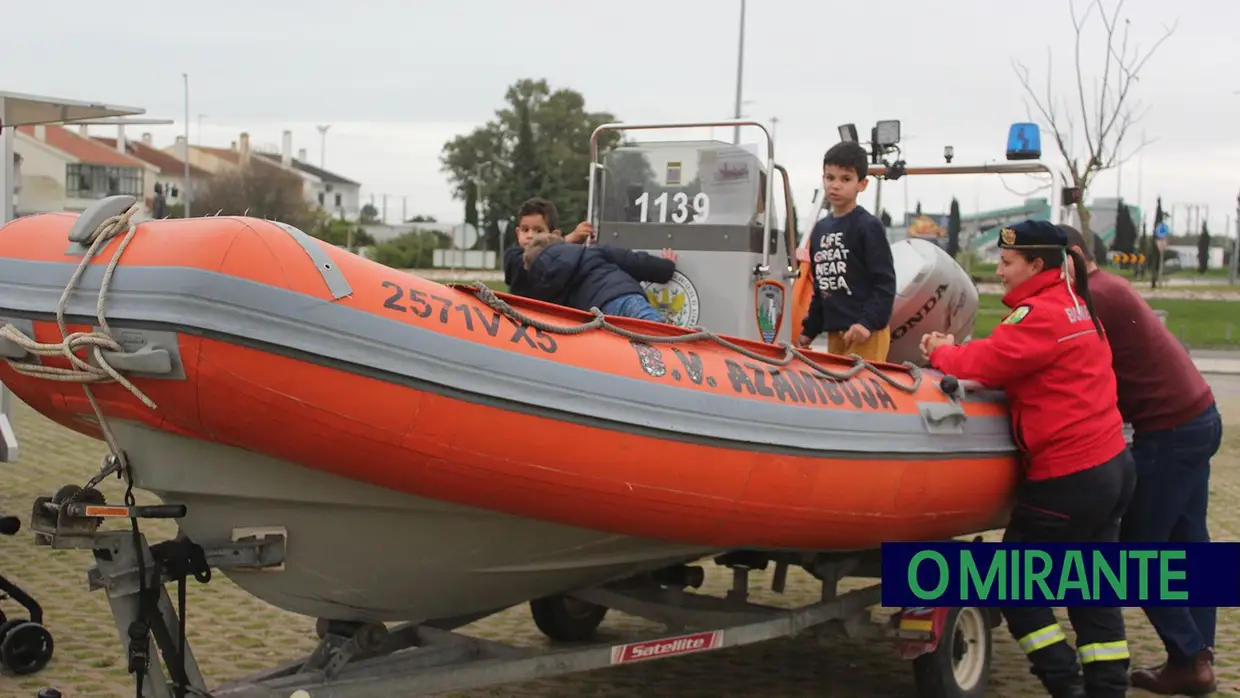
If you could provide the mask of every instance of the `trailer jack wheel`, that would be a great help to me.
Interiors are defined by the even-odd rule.
[[[966,607],[949,609],[944,626],[944,631],[935,651],[916,658],[913,662],[914,679],[918,698],[980,698],[984,697],[992,659],[991,619],[983,608]]]
[[[550,639],[563,642],[585,642],[593,638],[595,632],[609,610],[605,607],[562,595],[555,595],[530,601],[531,612],[536,625],[542,633]]]

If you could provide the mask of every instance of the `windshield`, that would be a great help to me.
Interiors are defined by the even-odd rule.
[[[648,143],[620,147],[605,155],[603,165],[600,222],[668,224],[750,225],[761,224],[764,200],[765,174],[760,160],[748,149],[715,141],[676,141]]]

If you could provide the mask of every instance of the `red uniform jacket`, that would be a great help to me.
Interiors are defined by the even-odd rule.
[[[961,379],[978,381],[991,388],[1005,390],[1009,402],[1015,440],[1028,459],[1027,479],[1041,480],[1069,474],[1103,464],[1122,452],[1126,445],[1123,435],[1123,421],[1117,406],[1117,388],[1108,341],[1097,333],[1083,299],[1074,300],[1058,270],[1048,270],[1037,275],[1003,297],[1003,303],[1014,310],[989,337],[954,346],[945,345],[934,349],[929,358],[932,367]]]

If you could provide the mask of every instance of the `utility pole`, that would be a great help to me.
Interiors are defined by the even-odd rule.
[[[321,137],[321,148],[320,167],[325,170],[325,144],[326,134],[331,125],[319,125],[317,128]]]
[[[745,0],[741,0],[740,7],[740,17],[739,40],[737,63],[737,74],[734,117],[738,121],[741,117],[743,86],[745,19]],[[739,145],[740,137],[740,125],[734,127],[733,145]]]
[[[1236,236],[1233,242],[1232,249],[1231,262],[1229,270],[1229,284],[1237,284],[1238,269],[1240,271],[1240,194],[1237,195],[1237,206],[1235,230]]]
[[[192,187],[190,161],[190,118],[188,74],[183,72],[184,92],[184,114],[185,118],[184,133],[185,148],[184,157],[184,185],[182,189],[184,193],[184,218],[191,218]]]

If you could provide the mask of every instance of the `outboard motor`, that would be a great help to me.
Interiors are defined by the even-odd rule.
[[[971,337],[979,305],[978,291],[969,274],[941,247],[927,240],[909,238],[892,243],[891,247],[896,277],[897,292],[890,324],[892,339],[887,361],[894,363],[912,362],[925,367],[919,344],[923,335],[935,331],[954,335],[957,343],[968,341]]]

